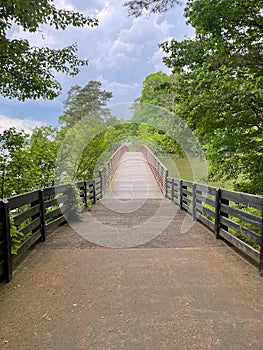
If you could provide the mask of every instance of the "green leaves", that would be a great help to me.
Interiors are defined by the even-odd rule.
[[[48,24],[58,29],[64,30],[70,25],[77,27],[82,27],[88,25],[92,27],[98,25],[97,19],[87,17],[80,13],[56,8],[53,4],[53,0],[43,0],[39,1],[33,0],[19,0],[3,1],[0,1],[0,14],[1,18],[0,25],[0,93],[5,97],[14,98],[18,98],[19,100],[44,98],[45,99],[53,99],[59,95],[61,90],[61,86],[54,76],[54,71],[61,72],[71,76],[74,76],[79,73],[79,67],[88,65],[88,61],[79,59],[76,54],[77,52],[77,43],[61,49],[51,49],[47,47],[31,47],[26,39],[14,40],[9,39],[6,31],[16,24],[22,27],[24,31],[35,33],[41,24]]]

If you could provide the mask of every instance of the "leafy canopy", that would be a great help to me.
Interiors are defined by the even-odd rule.
[[[52,49],[48,47],[42,47],[30,46],[29,40],[23,39],[14,39],[10,38],[10,30],[19,25],[25,31],[34,33],[39,30],[41,25],[49,25],[55,28],[64,30],[69,26],[82,27],[86,25],[93,26],[99,25],[97,19],[87,17],[78,12],[55,8],[54,0],[0,0],[0,77],[0,94],[6,97],[13,98],[18,98],[19,100],[43,98],[50,99],[57,97],[61,89],[59,82],[55,78],[54,71],[64,73],[73,76],[79,73],[79,67],[87,65],[89,61],[79,59],[76,54],[78,45],[74,44],[61,49]]]

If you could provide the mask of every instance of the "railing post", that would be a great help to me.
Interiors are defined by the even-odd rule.
[[[193,211],[192,216],[194,221],[198,220],[197,219],[196,212],[196,183],[193,183],[192,192],[192,209]]]
[[[39,196],[40,212],[41,230],[41,235],[42,241],[43,243],[46,239],[46,232],[45,215],[44,198],[44,193],[43,189],[40,189],[39,192]]]
[[[216,189],[215,204],[215,221],[214,234],[217,239],[219,238],[220,232],[220,219],[221,201],[221,189],[219,188]]]
[[[172,178],[172,195],[171,199],[174,204],[174,178]]]
[[[165,173],[164,183],[163,186],[165,190],[165,197],[168,198],[168,180],[167,182],[168,178],[169,173],[168,175],[168,170],[166,170]]]
[[[2,225],[3,247],[4,268],[4,272],[2,277],[1,278],[2,281],[9,282],[12,278],[12,261],[11,248],[12,240],[10,232],[10,217],[9,204],[8,200],[3,199],[5,200],[0,201],[1,217]]]
[[[183,181],[181,180],[179,180],[179,204],[181,211],[183,208],[183,192],[182,194],[183,190],[182,192],[183,185]]]
[[[88,206],[87,193],[87,182],[85,179],[83,183],[84,187],[83,185],[84,189],[83,191],[84,197],[84,204],[87,210]]]
[[[102,170],[99,170],[99,174],[101,189],[101,198],[103,195],[103,183],[102,174]]]
[[[262,210],[261,225],[261,231],[260,248],[260,257],[259,268],[259,272],[263,277],[263,212]]]
[[[93,200],[93,204],[96,204],[97,200],[96,187],[96,179],[93,179],[93,184],[92,182],[93,187],[93,191],[94,195]]]

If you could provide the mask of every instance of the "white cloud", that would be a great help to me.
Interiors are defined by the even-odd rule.
[[[148,58],[148,62],[153,65],[154,69],[154,72],[162,71],[167,74],[171,74],[171,69],[167,68],[163,62],[162,60],[164,56],[164,55],[161,49],[157,49],[152,56]]]
[[[136,83],[130,84],[113,81],[109,81],[102,76],[98,76],[97,80],[101,82],[102,84],[103,89],[104,89],[113,93],[114,96],[117,96],[116,95],[121,97],[134,92],[137,92],[140,86],[140,84]]]
[[[32,120],[24,119],[11,118],[6,116],[0,115],[0,132],[4,132],[3,131],[12,127],[14,127],[19,130],[23,130],[29,133],[36,127],[39,127],[45,125],[45,123],[41,121]]]
[[[124,0],[91,0],[87,1],[79,0],[54,0],[54,4],[61,8],[79,11],[88,16],[99,18],[99,26],[93,28],[89,27],[77,28],[70,26],[64,31],[55,29],[46,25],[41,27],[41,31],[34,33],[24,32],[17,27],[8,33],[14,38],[26,38],[30,40],[31,45],[42,46],[59,49],[77,42],[79,50],[78,56],[89,60],[89,67],[81,67],[81,73],[73,78],[65,75],[54,73],[63,87],[63,95],[53,101],[28,101],[22,104],[16,100],[0,99],[0,114],[19,118],[34,119],[42,119],[51,124],[56,124],[58,116],[63,112],[63,102],[70,87],[77,84],[83,86],[87,84],[89,80],[101,80],[105,89],[113,92],[114,97],[111,102],[120,103],[133,100],[140,95],[142,83],[146,76],[154,72],[161,70],[169,74],[168,70],[162,62],[163,53],[157,48],[159,43],[174,37],[180,41],[186,34],[191,35],[192,31],[185,25],[183,17],[183,8],[177,6],[172,10],[161,16],[157,15],[139,18],[129,17],[127,11],[123,6]]]

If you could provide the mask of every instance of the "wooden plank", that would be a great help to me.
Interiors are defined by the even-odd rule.
[[[121,159],[121,161],[112,181],[111,185],[108,191],[105,196],[109,198],[113,197],[118,198],[163,198],[163,195],[159,186],[144,156],[141,152],[126,152]]]
[[[216,192],[216,188],[211,186],[201,184],[197,183],[196,185],[196,189],[199,191],[215,196]]]
[[[182,192],[183,196],[185,194],[191,197],[193,196],[193,192],[189,191],[184,188],[183,187]]]
[[[49,231],[53,230],[53,229],[58,227],[60,225],[66,222],[65,218],[63,217],[65,216],[61,216],[61,217],[52,221],[46,225],[46,229]]]
[[[204,214],[204,213],[209,215],[214,218],[215,218],[215,212],[208,208],[197,203],[196,206],[197,209],[199,213]]]
[[[45,219],[46,221],[50,219],[51,218],[52,218],[58,215],[62,215],[61,208],[57,208],[53,210],[52,211],[45,214]]]
[[[23,194],[8,198],[10,211],[11,210],[12,210],[20,207],[27,204],[30,204],[35,201],[38,200],[39,196],[38,191],[34,191],[32,192],[28,192]]]
[[[69,198],[68,194],[65,194],[65,195],[48,200],[44,202],[44,207],[45,209],[50,207],[52,206],[56,206],[63,203],[63,204],[67,204],[69,199]]]
[[[213,231],[214,229],[214,223],[206,217],[199,213],[200,214],[196,215],[197,220],[201,222],[206,226]]]
[[[192,188],[194,183],[186,180],[182,180],[182,186],[186,186]]]
[[[244,242],[240,240],[236,237],[234,236],[230,233],[222,229],[220,229],[220,236],[224,238],[225,240],[229,242],[238,249],[242,252],[248,256],[253,260],[258,263],[259,263],[259,251],[258,251]]]
[[[16,225],[19,225],[24,221],[27,219],[32,217],[32,216],[37,214],[40,213],[40,204],[37,204],[37,205],[31,208],[30,208],[23,212],[13,217],[15,226]]]
[[[16,255],[19,255],[23,253],[36,243],[38,241],[39,241],[42,236],[41,234],[41,230],[40,229],[37,231],[31,236],[22,243],[18,250],[18,254]],[[17,256],[13,257],[14,263],[16,259],[16,257]]]
[[[258,234],[255,232],[235,222],[228,218],[222,217],[221,218],[221,223],[230,228],[234,229],[236,232],[237,233],[249,239],[255,243],[258,244],[260,244],[260,234]]]
[[[196,198],[198,200],[202,202],[204,202],[209,205],[213,207],[215,207],[215,199],[212,199],[204,196],[197,193]]]
[[[39,227],[41,223],[41,220],[39,216],[38,218],[37,218],[30,223],[25,226],[18,231],[22,233],[22,234],[26,235],[33,230]]]
[[[261,228],[261,218],[257,216],[235,208],[227,206],[222,204],[221,207],[222,210],[230,215],[235,217],[243,221],[255,226],[259,228]]]
[[[240,204],[241,204],[263,210],[263,197],[239,192],[234,192],[222,189],[221,192],[221,198],[224,199],[235,202],[235,203]]]
[[[193,205],[192,204],[192,200],[191,199],[187,197],[183,197],[183,201],[181,201],[185,204]]]
[[[65,193],[69,190],[70,186],[70,185],[66,184],[68,185],[63,185],[55,186],[47,188],[45,188],[43,189],[43,193],[44,197],[60,194],[58,193]]]

